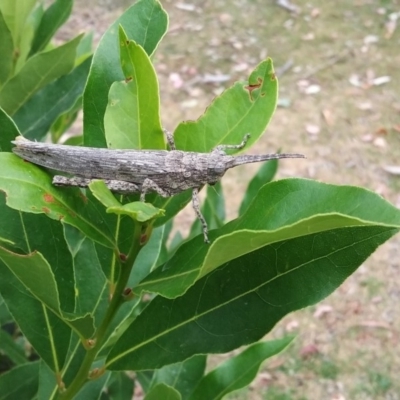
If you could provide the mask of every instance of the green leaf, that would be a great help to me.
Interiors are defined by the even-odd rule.
[[[24,31],[28,17],[34,7],[36,3],[36,0],[2,0],[0,3],[0,9],[4,17],[4,19],[11,32],[15,46],[16,48],[20,47],[21,36],[23,36]]]
[[[177,391],[173,388],[164,384],[158,384],[158,385],[151,389],[149,393],[144,397],[144,400],[161,400],[159,399],[168,400],[181,400],[181,397],[178,391]]]
[[[79,96],[76,100],[72,107],[62,114],[58,116],[50,128],[51,138],[52,143],[59,143],[62,136],[73,124],[77,118],[80,111],[82,107],[82,102],[83,96]],[[81,146],[83,142],[83,134],[75,136],[70,136],[61,144],[70,145]]]
[[[93,37],[93,32],[89,32],[84,35],[79,44],[77,48],[76,60],[75,65],[77,66],[79,65],[90,56],[92,55]]]
[[[0,162],[2,166],[0,173],[0,189],[7,194],[7,205],[17,210],[34,213],[43,213],[53,219],[60,220],[75,227],[93,240],[107,247],[116,248],[114,234],[109,229],[107,220],[103,214],[99,214],[96,204],[83,195],[79,189],[67,188],[57,188],[52,185],[50,176],[42,169],[32,164],[26,162],[20,158],[10,153],[0,153]]]
[[[39,362],[33,362],[18,366],[7,372],[0,375],[0,392],[1,400],[29,399],[33,399],[37,393],[38,387]]]
[[[270,331],[280,319],[291,312],[319,302],[338,288],[377,247],[399,231],[399,226],[371,225],[334,228],[323,233],[319,232],[275,242],[226,263],[198,281],[181,297],[169,300],[158,295],[132,323],[112,348],[107,358],[107,368],[113,370],[130,369],[137,370],[158,368],[171,363],[182,361],[195,354],[224,353],[258,340]]]
[[[35,298],[6,266],[0,260],[0,292],[10,312],[24,334],[39,355],[49,366],[54,371],[60,371],[64,363],[68,349],[68,345],[72,331],[61,319],[47,309],[40,301]]]
[[[11,117],[10,118],[4,110],[0,108],[0,152],[10,152],[13,146],[11,142],[16,137],[20,135],[17,127]]]
[[[203,214],[207,221],[208,221],[209,229],[220,228],[224,223],[226,217],[225,212],[225,204],[223,192],[222,185],[219,181],[218,183],[212,186],[207,186],[207,194],[202,210],[203,210]]]
[[[164,215],[164,210],[159,209],[155,207],[150,203],[138,202],[134,202],[123,205],[115,207],[115,206],[107,208],[107,213],[113,213],[119,215],[127,215],[136,221],[143,223],[143,222],[147,222],[153,219]]]
[[[91,62],[89,57],[85,62],[73,69],[70,73],[59,78],[55,81],[47,85],[36,93],[27,101],[22,106],[13,117],[21,132],[26,138],[37,140],[42,140],[48,132],[55,120],[62,114],[73,108],[75,104],[82,96]]]
[[[74,65],[77,45],[81,39],[82,35],[61,46],[49,51],[37,54],[29,59],[18,73],[5,84],[0,91],[0,105],[8,114],[12,115],[17,112],[28,99],[36,92],[47,84],[63,75],[68,74],[72,69]]]
[[[88,381],[82,388],[77,395],[74,396],[74,400],[96,400],[101,398],[101,395],[108,380],[111,373],[107,371],[100,377],[94,380]],[[98,365],[99,368],[102,365]]]
[[[273,69],[272,60],[268,59],[259,64],[254,71],[250,74],[248,82],[237,82],[213,101],[204,114],[197,121],[188,121],[180,123],[174,133],[175,142],[177,149],[188,151],[207,152],[222,144],[239,144],[247,133],[251,134],[248,144],[249,148],[264,132],[276,108],[278,88],[278,83]]]
[[[44,49],[59,28],[68,18],[71,12],[73,4],[73,0],[55,0],[55,2],[48,7],[44,13],[40,22],[40,24],[36,32],[33,40],[32,47],[30,52],[30,56]]]
[[[0,294],[0,326],[4,326],[3,325],[14,321],[8,309],[7,308],[3,298],[2,298]]]
[[[81,341],[77,335],[73,335],[69,343],[69,346],[65,364],[63,369],[56,377],[52,370],[45,364],[41,362],[39,377],[39,383],[38,400],[53,400],[58,399],[59,389],[57,382],[62,381],[67,388],[70,385],[81,365],[87,352],[82,345]]]
[[[151,384],[151,388],[161,383],[165,384],[176,389],[180,393],[182,400],[188,399],[203,377],[205,371],[207,356],[203,355],[195,356],[181,363],[169,365],[155,371]],[[206,395],[203,399],[210,399]]]
[[[109,290],[107,280],[102,270],[101,264],[97,254],[95,246],[93,242],[71,226],[64,225],[65,236],[69,246],[73,259],[73,266],[75,282],[74,290],[75,296],[75,304],[74,315],[81,316],[90,314],[95,316],[95,326],[98,326],[100,320],[104,315],[106,309],[109,304]]]
[[[333,229],[348,227],[349,231],[356,226],[385,226],[397,229],[400,225],[400,212],[376,194],[357,187],[329,185],[304,179],[286,179],[263,185],[247,212],[237,219],[230,222],[220,229],[209,232],[211,246],[204,245],[201,235],[182,245],[174,255],[163,267],[156,270],[145,279],[134,291],[138,293],[143,290],[159,293],[167,297],[174,297],[183,294],[198,278],[207,274],[226,262],[267,245],[319,232],[322,237]]]
[[[71,342],[69,357],[69,362],[61,373],[57,377],[57,381],[62,381],[65,385],[65,387],[69,387],[83,361],[86,352],[80,342],[72,341]],[[75,400],[94,400],[103,399],[103,395],[110,378],[110,373],[106,371],[103,375],[93,380],[89,380],[73,398]],[[40,369],[40,373],[39,390],[37,398],[39,400],[55,400],[60,398],[59,389],[53,372],[42,363]],[[101,362],[97,361],[93,364],[93,369],[102,367]]]
[[[105,206],[108,207],[121,207],[122,205],[115,197],[112,193],[108,188],[103,180],[92,180],[90,184],[89,183],[89,188],[94,196],[95,197]]]
[[[106,392],[107,394],[107,399],[112,400],[120,400],[133,399],[135,382],[124,372],[113,372],[110,377]]]
[[[106,248],[96,243],[96,247],[97,257],[101,265],[103,271],[108,280],[112,283],[115,283],[119,275],[119,270],[120,266],[119,261],[120,259],[118,255],[122,254],[126,254],[130,251],[135,231],[135,222],[130,218],[125,215],[118,215],[108,214],[106,208],[101,203],[96,200],[90,191],[86,191],[86,193],[88,200],[97,206],[97,218],[100,222],[100,219],[104,220],[107,225],[108,230],[113,233],[113,240],[117,242],[118,250],[118,254],[110,248]],[[121,196],[119,201],[123,201],[127,200]]]
[[[39,370],[39,386],[37,396],[37,400],[48,400],[52,399],[52,391],[54,394],[54,391],[58,392],[58,388],[57,383],[56,376],[46,363],[41,360]]]
[[[105,134],[108,148],[129,149],[165,149],[164,134],[161,126],[159,108],[159,90],[157,76],[150,59],[142,47],[127,37],[121,25],[119,26],[119,35],[121,66],[125,76],[125,81],[113,83],[110,89],[108,103],[104,118]]]
[[[239,216],[243,215],[256,195],[257,193],[264,184],[271,182],[277,171],[278,167],[278,160],[270,160],[272,161],[265,162],[259,169],[256,175],[254,175],[247,188],[239,209]]]
[[[63,382],[67,388],[70,385],[81,365],[87,352],[83,347],[81,342],[76,335],[71,337],[67,356],[67,360],[63,369],[57,376],[54,373],[45,363],[41,363],[39,374],[39,390],[37,396],[37,400],[54,400],[59,399],[59,388],[57,382]],[[107,380],[110,374],[106,373],[103,377]],[[92,367],[99,367],[98,362],[96,362]],[[101,380],[101,386],[104,386],[104,380]],[[96,399],[101,398],[98,396],[92,398]],[[88,400],[93,397],[87,397]],[[100,380],[94,380],[97,382]]]
[[[88,317],[79,318],[78,315],[74,315],[61,311],[59,299],[59,294],[54,275],[48,263],[40,253],[33,253],[29,255],[21,255],[8,251],[0,246],[0,259],[26,288],[31,292],[34,297],[50,309],[55,314],[66,322],[82,336],[86,338],[90,337],[93,333],[93,325],[92,318]]]
[[[35,33],[39,26],[44,12],[43,3],[38,3],[28,17],[25,24],[23,34],[21,37],[20,43],[18,47],[18,51],[16,55],[16,61],[14,69],[14,74],[18,73],[24,65],[28,57],[31,47],[32,41],[34,37]]]
[[[165,210],[165,215],[160,217],[156,219],[154,223],[154,227],[162,226],[170,220],[191,201],[192,197],[192,190],[190,189],[168,198],[157,196],[154,202],[152,202],[155,207]],[[150,195],[149,198],[145,197],[149,202]]]
[[[59,311],[58,292],[53,274],[50,267],[47,262],[40,253],[34,253],[28,256],[15,254],[1,247],[0,248],[0,258],[26,287],[42,302],[55,312],[58,313]]]
[[[171,257],[173,250],[176,250],[176,247],[173,247],[173,239],[174,238],[170,239],[171,233],[173,226],[173,221],[171,220],[161,227],[163,228],[163,233],[160,239],[160,246],[161,246],[156,264],[156,268],[157,267],[163,264]],[[150,272],[150,271],[132,286],[133,287],[137,286],[138,282],[142,281]],[[175,232],[179,234],[179,231]]]
[[[102,220],[107,224],[108,231],[112,233],[114,242],[118,242],[118,254],[128,254],[129,250],[130,250],[135,230],[135,222],[130,218],[125,215],[117,215],[109,214],[103,204],[96,200],[91,191],[86,191],[86,195],[88,199],[96,208],[98,221]],[[105,248],[96,245],[96,250],[98,254],[98,258],[102,266],[103,272],[111,283],[115,282],[119,274],[119,259],[114,252],[109,248]],[[92,188],[98,187],[103,188],[113,201],[117,204],[117,201],[102,181],[96,181],[91,183]],[[129,201],[129,196],[124,197],[120,195],[120,202]],[[97,196],[100,192],[98,190]]]
[[[93,321],[81,307],[81,298],[86,293],[96,289],[96,283],[99,278],[91,276],[84,291],[79,292],[82,275],[88,270],[88,265],[92,266],[92,273],[96,259],[92,259],[85,264],[86,270],[79,270],[74,272],[72,258],[64,239],[64,234],[61,224],[42,215],[23,214],[6,206],[4,196],[0,196],[0,208],[3,222],[0,226],[0,237],[5,235],[14,243],[13,250],[26,253],[41,251],[43,256],[38,253],[33,253],[36,258],[12,253],[2,248],[1,253],[6,264],[1,264],[0,271],[0,290],[12,314],[27,338],[46,362],[50,365],[53,370],[59,370],[63,364],[68,346],[69,337],[71,333],[71,327],[85,337],[89,337],[93,332]],[[42,301],[52,308],[57,317],[43,306]],[[97,300],[97,309],[108,300],[101,302]],[[64,339],[53,344],[54,337]],[[36,267],[35,262],[40,263]],[[71,315],[74,310],[75,314]]]
[[[151,237],[144,247],[142,248],[137,257],[134,264],[133,271],[128,282],[128,287],[134,287],[152,271],[156,268],[157,264],[160,254],[163,242],[163,238],[165,226],[160,226],[152,231]]]
[[[153,371],[149,370],[145,371],[135,371],[136,377],[140,385],[145,393],[147,393],[150,387],[152,377],[154,373]]]
[[[26,357],[23,349],[13,339],[7,332],[0,328],[0,349],[2,354],[6,354],[13,363],[17,365],[23,364],[27,362],[27,358]]]
[[[83,145],[83,136],[81,135],[77,136],[74,136],[70,137],[63,142],[63,144],[68,145],[80,146]]]
[[[139,315],[142,310],[146,305],[140,298],[134,298],[129,301],[124,302],[120,307],[116,315],[111,322],[108,328],[107,334],[108,338],[102,347],[101,351],[98,355],[98,358],[104,360],[108,353],[110,349],[134,319]]]
[[[118,40],[118,25],[122,26],[130,38],[143,47],[147,54],[151,55],[166,32],[167,26],[167,16],[160,3],[156,0],[140,0],[124,12],[122,16],[112,24],[103,36],[94,55],[93,61],[84,95],[84,142],[86,146],[99,147],[107,147],[106,142],[104,124],[104,115],[106,110],[109,90],[113,82],[125,79],[120,66],[120,59],[117,46]]]
[[[2,13],[0,9],[0,54],[2,55],[0,59],[0,89],[7,80],[8,80],[12,72],[14,47],[11,33],[4,19],[4,18]]]
[[[0,207],[2,218],[2,224],[0,224],[0,237],[5,236],[13,243],[13,246],[8,246],[4,244],[8,249],[19,253],[30,253],[33,251],[40,251],[45,258],[49,263],[57,281],[57,287],[59,288],[61,309],[67,312],[72,312],[74,309],[74,297],[70,295],[74,292],[74,279],[71,256],[64,238],[62,226],[58,222],[48,218],[43,215],[23,214],[6,206],[5,198],[2,193],[0,196]],[[37,229],[39,225],[41,229]]]
[[[262,362],[282,351],[292,342],[293,337],[287,337],[279,340],[257,343],[250,346],[240,354],[232,357],[207,374],[200,382],[189,400],[200,400],[204,399],[215,400],[219,400],[232,391],[240,389],[251,383],[256,376]]]

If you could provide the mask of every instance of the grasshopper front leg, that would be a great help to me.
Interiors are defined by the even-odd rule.
[[[198,196],[198,193],[199,189],[197,188],[193,188],[192,193],[192,202],[193,208],[196,214],[202,225],[202,229],[204,237],[204,242],[206,243],[210,243],[209,239],[208,238],[208,226],[206,221],[200,210],[200,204]]]
[[[213,149],[213,152],[217,152],[221,151],[225,152],[225,150],[234,149],[242,149],[246,146],[247,142],[250,137],[250,134],[247,133],[244,137],[241,143],[237,145],[219,145]]]
[[[192,193],[192,202],[193,208],[202,225],[202,228],[205,242],[209,244],[208,233],[208,228],[207,223],[204,217],[201,212],[200,208],[200,204],[198,196],[199,188],[193,188]],[[153,181],[149,179],[145,179],[143,183],[141,192],[140,201],[145,201],[145,196],[147,192],[152,191],[156,192],[158,194],[163,197],[170,197],[169,193],[160,187]]]

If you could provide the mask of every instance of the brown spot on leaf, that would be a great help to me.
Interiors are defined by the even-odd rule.
[[[131,288],[125,288],[123,291],[122,295],[125,301],[128,301],[133,299],[135,295],[134,294]]]
[[[50,212],[50,209],[46,207],[42,207],[42,211],[47,214],[51,213]]]
[[[276,80],[276,75],[273,71],[270,76],[270,78],[272,81]]]
[[[132,81],[133,79],[133,77],[131,76],[129,76],[125,78],[125,82],[128,83]]]
[[[140,240],[140,245],[145,245],[143,244],[147,243],[148,239],[148,235],[146,234],[142,234]]]
[[[252,93],[252,91],[260,88],[262,84],[262,79],[260,78],[258,78],[258,83],[256,84],[250,84],[246,86],[244,86],[245,89],[249,91],[250,96],[251,100],[253,100]]]
[[[54,203],[55,201],[54,196],[50,194],[46,193],[43,196],[45,202],[50,203]]]
[[[127,258],[126,254],[122,253],[121,252],[119,256],[121,261],[124,262],[128,259]]]

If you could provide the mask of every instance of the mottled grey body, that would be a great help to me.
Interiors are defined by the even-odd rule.
[[[200,187],[207,183],[216,183],[223,175],[235,157],[211,153],[202,153],[186,152],[175,150],[170,151],[162,150],[153,151],[149,150],[136,151],[132,150],[116,150],[49,144],[17,140],[13,152],[23,158],[36,164],[55,170],[69,173],[82,178],[115,180],[134,183],[140,187],[146,179],[150,179],[171,196],[190,188]]]
[[[92,179],[103,179],[111,190],[122,193],[141,192],[141,200],[144,200],[145,193],[153,191],[165,197],[171,196],[188,189],[193,189],[193,205],[196,212],[203,224],[204,241],[208,241],[207,232],[207,226],[198,206],[197,192],[205,184],[214,184],[219,181],[227,169],[243,164],[281,158],[305,158],[299,154],[270,154],[258,156],[247,155],[241,156],[234,156],[226,155],[224,149],[239,149],[244,147],[249,136],[245,136],[243,142],[238,145],[221,145],[209,153],[187,152],[176,150],[171,136],[167,134],[168,141],[172,150],[119,150],[95,148],[50,144],[35,142],[19,137],[13,142],[16,146],[12,151],[24,159],[45,167],[74,175],[74,177],[55,176],[53,182],[57,185],[86,187]]]

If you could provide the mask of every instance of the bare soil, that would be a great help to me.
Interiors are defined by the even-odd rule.
[[[191,0],[187,2],[161,0],[170,17],[169,32],[159,47],[154,60],[160,81],[163,125],[171,130],[182,120],[198,118],[216,95],[235,81],[247,79],[249,72],[267,56],[273,59],[280,83],[280,104],[266,133],[250,153],[274,152],[278,149],[288,152],[304,152],[308,160],[286,160],[281,162],[278,177],[299,176],[337,184],[360,185],[378,193],[400,208],[400,177],[386,172],[385,166],[400,166],[400,25],[400,0],[297,1],[298,12],[291,12],[270,0],[199,1]],[[298,334],[296,342],[288,351],[266,363],[251,387],[232,396],[238,399],[400,399],[400,314],[398,305],[400,301],[400,237],[397,236],[379,249],[365,264],[332,295],[318,305],[292,314],[279,323],[270,337],[278,337],[292,331]],[[96,41],[109,25],[129,2],[83,1],[77,0],[74,15],[63,34],[67,36],[80,30],[96,29]],[[229,219],[235,217],[242,192],[255,169],[244,166],[228,173],[224,181]],[[185,230],[194,217],[190,209],[179,218]]]

